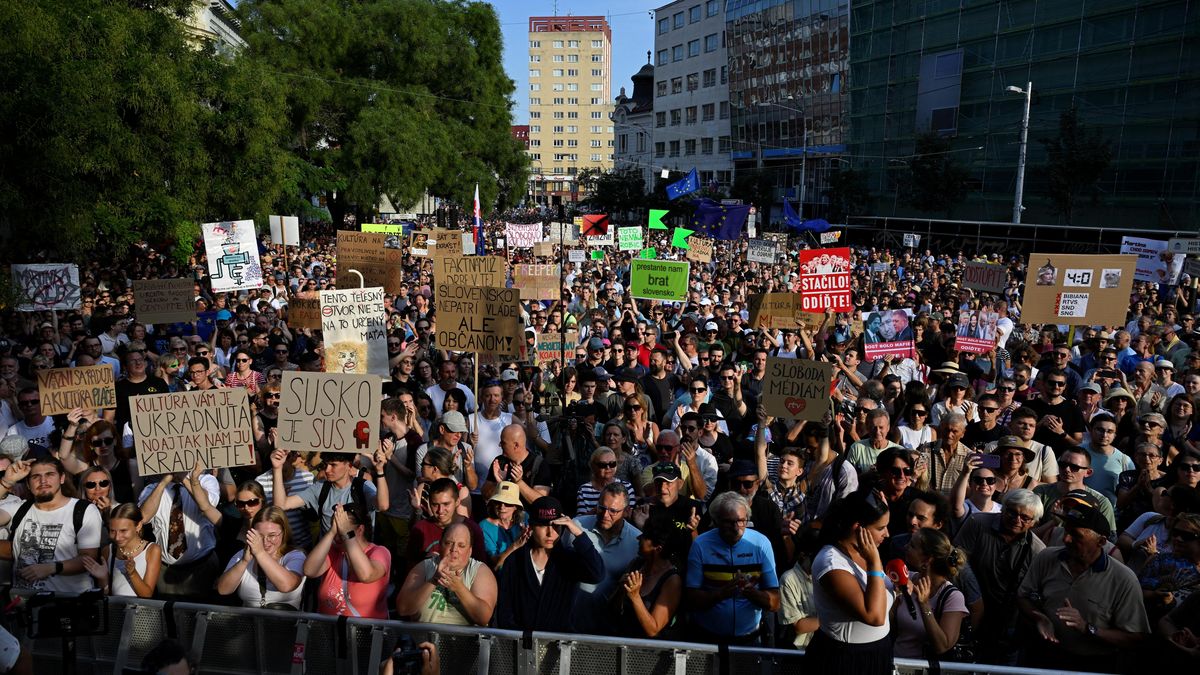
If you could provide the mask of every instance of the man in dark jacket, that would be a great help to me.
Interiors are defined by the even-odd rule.
[[[498,628],[508,629],[563,632],[573,630],[574,609],[578,583],[598,583],[605,577],[603,560],[591,540],[574,521],[563,513],[560,502],[552,496],[538,498],[531,506],[529,512],[530,534],[527,543],[508,557],[498,573],[499,594],[496,615]],[[561,531],[565,527],[574,535],[571,549],[556,547]]]

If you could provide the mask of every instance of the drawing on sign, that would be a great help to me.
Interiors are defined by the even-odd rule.
[[[132,428],[137,449],[138,473],[143,476],[191,471],[197,460],[204,469],[243,466],[255,463],[253,430],[247,389],[239,387],[135,396],[130,399]]]
[[[262,287],[262,272],[253,220],[242,220],[208,223],[202,224],[209,274],[213,291],[219,293],[232,291],[258,289]]]
[[[386,314],[384,306],[384,291],[381,287],[320,291],[323,336],[326,347],[325,372],[362,374],[369,373],[386,377],[390,376],[386,344]]]
[[[1102,270],[1101,277],[1100,288],[1105,289],[1117,288],[1121,284],[1122,270],[1115,268],[1106,268]]]
[[[18,302],[18,311],[27,312],[33,311],[78,309],[80,305],[80,286],[78,265],[70,264],[14,264],[11,269]]]
[[[380,378],[372,376],[287,371],[283,376],[278,417],[278,431],[279,447],[286,450],[307,453],[315,452],[372,453],[379,436],[380,407],[382,382]]]
[[[90,366],[43,370],[37,371],[38,387],[43,415],[50,416],[68,413],[77,408],[92,411],[117,407],[113,367],[106,365]]]
[[[828,410],[830,395],[830,385],[833,369],[831,364],[799,359],[768,357],[762,392],[763,404],[768,415],[788,419],[820,421]]]
[[[421,257],[427,257],[429,254],[429,235],[425,232],[413,232],[410,237],[410,242],[409,246],[411,255]]]

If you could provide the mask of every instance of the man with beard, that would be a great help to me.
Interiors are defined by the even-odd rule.
[[[442,363],[439,370],[439,379],[437,384],[428,387],[425,391],[434,404],[434,409],[438,411],[443,410],[444,401],[448,391],[457,388],[463,391],[467,401],[466,410],[460,411],[465,415],[476,411],[476,402],[474,394],[471,389],[458,382],[458,365],[448,360]]]
[[[83,558],[97,559],[102,526],[100,513],[94,505],[65,495],[62,489],[68,474],[57,459],[47,457],[28,462],[19,462],[10,466],[0,482],[4,495],[17,482],[28,476],[28,487],[34,501],[6,504],[0,511],[0,521],[10,526],[9,539],[0,542],[0,557],[14,560],[13,588],[42,591],[79,593],[92,588],[92,580],[85,570]]]
[[[649,397],[652,409],[655,415],[655,421],[661,422],[661,416],[665,415],[671,410],[674,399],[674,392],[679,386],[679,379],[667,370],[667,353],[660,349],[654,349],[649,356],[649,373],[641,379],[643,391]]]

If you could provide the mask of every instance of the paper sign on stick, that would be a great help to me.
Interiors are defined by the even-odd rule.
[[[384,289],[377,287],[358,289],[320,291],[322,326],[325,350],[325,371],[337,373],[372,374],[390,378],[390,372],[386,344],[386,313],[384,305]]]
[[[1133,255],[1091,255],[1032,253],[1028,262],[1021,316],[1021,322],[1078,325],[1125,325],[1138,257]]]
[[[270,215],[269,220],[271,239],[272,243],[277,245],[294,246],[300,246],[298,217],[290,216]]]
[[[772,292],[770,293],[756,294],[749,296],[747,300],[748,310],[750,314],[750,327],[755,329],[764,328],[773,328],[794,330],[797,326],[796,317],[796,301],[800,296],[789,292]]]
[[[955,349],[961,352],[981,354],[986,353],[996,347],[997,325],[999,315],[996,311],[984,310],[964,310],[959,312],[958,324],[956,328]]]
[[[132,428],[137,449],[138,473],[143,476],[192,471],[197,459],[205,469],[251,465],[256,462],[252,422],[247,389],[239,387],[135,396],[130,399]]]
[[[402,250],[386,247],[386,241],[389,235],[382,233],[373,233],[339,230],[337,234],[337,261],[339,276],[343,286],[349,285],[346,280],[355,278],[348,273],[348,269],[355,269],[363,275],[363,286],[368,287],[378,286],[384,288],[385,292],[394,294],[399,293],[403,284]]]
[[[470,286],[438,282],[436,291],[437,313],[435,338],[437,347],[448,350],[481,353],[520,358],[524,335],[520,321],[518,289]]]
[[[812,421],[820,421],[829,409],[830,385],[833,369],[832,364],[799,359],[768,357],[762,392],[762,401],[768,415],[788,419]]]
[[[411,229],[411,225],[406,225],[403,223],[363,223],[360,230],[365,233],[381,233],[399,236],[403,237],[406,233],[406,229]]]
[[[586,257],[586,252],[582,249],[570,249],[568,252],[568,261],[574,263],[581,263],[585,261]]]
[[[551,242],[539,242],[533,245],[533,254],[537,257],[552,257],[556,254],[554,248],[555,244]]]
[[[546,333],[538,336],[536,347],[538,363],[544,364],[553,361],[561,360],[564,356],[569,359],[573,357],[575,347],[579,344],[578,331],[570,331],[564,334],[556,333]]]
[[[631,262],[631,273],[630,292],[633,298],[656,300],[681,301],[686,300],[690,270],[690,263],[635,258]]]
[[[117,408],[117,403],[113,368],[107,364],[90,366],[44,370],[38,371],[37,375],[42,415],[50,416],[68,413],[77,407],[89,411]]]
[[[409,238],[409,246],[411,255],[417,257],[428,257],[430,245],[429,240],[429,234],[426,232],[412,232]]]
[[[220,293],[261,288],[263,284],[262,270],[253,220],[232,221],[205,223],[201,226],[211,283],[213,292]]]
[[[1007,286],[1008,269],[1004,266],[972,261],[968,261],[963,272],[963,283],[969,289],[997,294],[1002,294]]]
[[[18,311],[26,312],[46,310],[61,310],[78,309],[80,305],[80,291],[79,270],[77,265],[62,263],[51,263],[47,264],[12,264],[12,276],[18,303]]]
[[[748,239],[747,256],[747,261],[765,264],[774,264],[776,261],[776,256],[777,246],[776,242],[765,239]]]
[[[325,452],[372,454],[378,445],[382,380],[372,375],[364,375],[286,371],[283,376],[278,414],[278,448],[302,453]]]
[[[299,328],[320,329],[322,325],[319,294],[315,292],[301,292],[292,296],[287,307],[288,325],[293,328]]]
[[[194,321],[196,317],[194,283],[193,279],[149,279],[133,281],[133,287],[137,320],[144,324],[165,324]]]

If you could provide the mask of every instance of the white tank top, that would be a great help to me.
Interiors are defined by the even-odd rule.
[[[122,569],[116,565],[116,548],[115,543],[110,551],[109,563],[111,596],[138,597],[136,593]],[[144,542],[142,550],[132,559],[138,575],[144,579],[147,566],[147,553],[150,547],[150,542]]]

